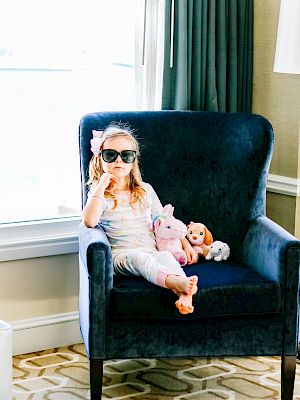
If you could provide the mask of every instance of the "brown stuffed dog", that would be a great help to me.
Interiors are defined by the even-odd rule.
[[[208,252],[209,248],[208,246],[213,242],[213,238],[211,233],[204,224],[200,223],[189,222],[191,223],[187,225],[187,234],[186,236],[189,241],[192,245],[193,249],[198,253],[198,256],[206,256]]]

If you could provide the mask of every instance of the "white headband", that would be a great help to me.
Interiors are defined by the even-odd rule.
[[[105,131],[100,131],[94,130],[92,131],[93,135],[93,139],[90,140],[91,148],[91,150],[95,156],[97,156],[99,155],[101,146],[107,137],[106,136],[104,132]]]

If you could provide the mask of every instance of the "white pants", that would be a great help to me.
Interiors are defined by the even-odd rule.
[[[130,275],[141,276],[150,282],[163,287],[166,287],[165,282],[167,275],[171,274],[183,276],[187,276],[186,275],[179,263],[175,259],[173,255],[168,251],[155,251],[127,250],[122,253],[113,255],[114,270],[115,274]]]

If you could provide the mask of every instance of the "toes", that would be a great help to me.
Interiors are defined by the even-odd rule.
[[[191,305],[184,305],[186,306],[182,306],[190,313],[192,313],[194,311],[194,307]]]
[[[189,293],[187,294],[193,295],[197,292],[198,288],[197,286],[198,278],[197,276],[193,276],[189,278]]]
[[[179,300],[178,299],[175,303],[176,306],[181,314],[186,314],[193,313],[194,309],[195,308],[191,305],[187,305],[181,304],[183,303]]]
[[[182,314],[188,314],[189,312],[182,304],[180,301],[181,300],[177,300],[175,303],[176,307],[177,307],[179,312]]]
[[[189,279],[191,284],[194,286],[196,286],[198,281],[198,277],[196,276],[191,276]]]
[[[188,311],[184,308],[180,308],[179,311],[180,313],[185,315],[191,313]]]
[[[179,312],[182,314],[186,314],[193,313],[194,309],[194,307],[192,306],[187,306],[189,307],[183,306],[180,309],[179,307]]]
[[[180,300],[177,300],[175,303],[176,307],[180,310],[182,307],[183,306]]]

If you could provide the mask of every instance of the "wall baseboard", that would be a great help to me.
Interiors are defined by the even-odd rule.
[[[13,330],[13,355],[25,354],[33,352],[65,346],[73,344],[82,343],[82,339],[79,326],[79,316],[78,312],[68,312],[70,313],[65,313],[29,319],[10,322]]]

